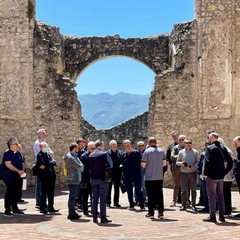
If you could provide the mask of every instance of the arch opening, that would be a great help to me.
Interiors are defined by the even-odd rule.
[[[96,60],[86,67],[79,75],[76,81],[77,84],[75,88],[78,95],[78,98],[82,108],[82,115],[85,120],[97,129],[110,129],[128,120],[144,113],[148,111],[149,98],[153,87],[155,74],[149,67],[135,59],[129,57],[111,56],[112,57],[103,58]]]

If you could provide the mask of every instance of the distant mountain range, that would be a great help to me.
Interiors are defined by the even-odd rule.
[[[90,94],[78,95],[78,99],[81,105],[83,118],[85,119],[92,125],[97,129],[108,129],[117,125],[123,122],[147,111],[148,111],[148,107],[150,94],[142,95],[135,94],[131,94],[120,92],[114,95],[107,93],[103,92],[98,94]]]

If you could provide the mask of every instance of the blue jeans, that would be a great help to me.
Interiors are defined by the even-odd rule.
[[[92,196],[93,200],[92,207],[93,221],[97,221],[98,203],[100,197],[100,213],[101,221],[104,221],[106,218],[106,204],[108,188],[108,183],[103,180],[97,179],[91,179],[92,187]]]
[[[76,214],[75,209],[75,201],[76,201],[78,186],[80,185],[68,184],[69,192],[68,207],[69,215],[71,215],[71,216]]]
[[[124,175],[124,179],[127,192],[129,204],[130,204],[130,207],[134,207],[133,194],[133,186],[135,187],[135,191],[137,198],[139,202],[139,205],[141,208],[144,207],[144,202],[142,193],[141,188],[141,184],[142,178],[141,180],[141,175],[137,176],[131,177]]]

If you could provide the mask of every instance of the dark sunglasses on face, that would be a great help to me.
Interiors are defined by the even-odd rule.
[[[192,142],[185,142],[185,144],[192,144]]]

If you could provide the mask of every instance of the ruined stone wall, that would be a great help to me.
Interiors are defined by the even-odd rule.
[[[108,57],[119,56],[123,56],[130,57],[134,59],[139,61],[147,66],[155,72],[161,72],[169,67],[168,63],[169,43],[169,35],[161,35],[145,38],[133,38],[123,39],[118,35],[113,36],[99,37],[85,37],[69,36],[65,36],[64,41],[65,46],[66,72],[72,79],[76,79],[83,70],[91,64],[101,59]]]
[[[34,10],[34,1],[22,0],[17,1],[13,0],[2,0],[0,3],[0,81],[0,157],[7,148],[6,141],[12,136],[18,137],[25,149],[27,159],[31,158],[30,152],[32,148],[29,143],[31,143],[33,137],[32,133],[33,121],[33,46]]]
[[[48,134],[47,141],[54,153],[54,157],[57,161],[57,169],[58,178],[57,184],[65,184],[65,179],[62,175],[62,156],[69,151],[69,144],[76,141],[76,139],[80,137],[80,119],[81,117],[80,106],[77,100],[77,95],[74,89],[75,85],[71,80],[63,75],[64,69],[64,50],[63,39],[59,31],[59,28],[50,26],[41,22],[37,22],[35,26],[34,37],[34,99],[33,103],[34,107],[34,126],[36,131],[40,128],[45,128]]]
[[[143,141],[147,144],[148,134],[148,112],[146,112],[142,114],[110,129],[104,130],[97,130],[92,126],[91,126],[86,122],[85,122],[83,127],[82,128],[82,135],[84,138],[87,137],[94,141],[98,139],[102,139],[105,143],[106,148],[108,149],[108,145],[109,141],[113,139],[117,141],[119,149],[123,149],[123,148],[122,144],[125,139],[130,139],[134,147],[136,147],[138,141]]]

